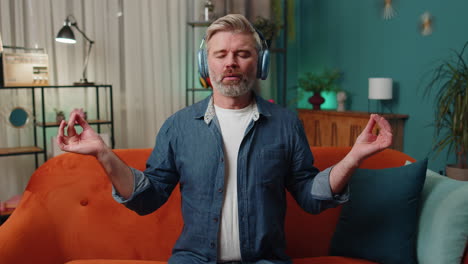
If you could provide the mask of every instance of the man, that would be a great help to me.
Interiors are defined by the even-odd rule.
[[[153,152],[148,160],[146,172],[141,172],[127,166],[110,150],[77,112],[72,113],[68,125],[68,135],[64,135],[65,122],[61,123],[58,136],[58,143],[62,150],[95,156],[105,169],[113,185],[113,198],[140,214],[148,214],[158,209],[168,198],[175,186],[179,183],[182,196],[182,213],[184,221],[184,227],[168,263],[291,263],[285,252],[284,220],[286,209],[285,189],[289,191],[303,209],[314,214],[347,201],[347,183],[352,173],[365,158],[391,145],[392,139],[391,128],[387,121],[378,115],[372,115],[366,127],[347,156],[332,168],[319,172],[313,165],[313,158],[301,124],[296,115],[255,95],[251,90],[257,74],[258,53],[262,46],[259,37],[248,21],[242,15],[228,15],[217,20],[206,30],[207,58],[210,79],[214,88],[212,96],[180,111],[170,117],[160,129]],[[74,128],[75,121],[83,127],[83,133],[77,134]],[[376,122],[381,128],[378,136],[371,134]]]

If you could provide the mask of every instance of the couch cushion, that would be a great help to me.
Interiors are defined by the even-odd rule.
[[[286,224],[285,228],[287,241],[287,254],[293,258],[314,257],[325,256],[329,254],[331,240],[337,224],[342,207],[331,208],[317,215],[311,215],[300,208],[288,192],[287,207]],[[406,160],[414,161],[414,159],[404,153],[391,149],[386,149],[366,159],[361,165],[362,168],[373,169],[379,169],[403,166]],[[315,159],[314,165],[321,170],[323,170],[337,163],[347,155],[352,147],[312,147],[311,149]]]
[[[464,251],[467,244],[468,230],[468,204],[467,200],[468,188],[468,182],[457,181],[428,170],[425,184],[421,196],[421,207],[419,223],[419,229],[417,241],[418,260],[422,263],[428,264],[447,263],[461,263]]]
[[[345,256],[366,259],[387,264],[396,263],[416,263],[416,241],[417,221],[420,196],[426,174],[427,160],[423,160],[407,166],[377,170],[361,169],[356,170],[350,181],[350,201],[344,205],[340,217],[331,245],[331,255]]]

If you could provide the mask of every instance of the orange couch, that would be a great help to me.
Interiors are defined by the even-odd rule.
[[[171,254],[171,250],[182,228],[182,221],[180,209],[180,194],[177,187],[168,202],[156,212],[146,216],[140,216],[114,201],[111,195],[111,185],[103,170],[94,158],[75,154],[63,154],[46,162],[33,174],[18,207],[11,216],[0,228],[0,263],[23,264],[36,264],[91,263],[98,264],[117,263],[121,264],[138,263],[165,263]],[[331,239],[341,208],[330,209],[318,215],[310,215],[301,210],[288,193],[288,207],[286,225],[288,252],[296,264],[359,263],[373,263],[364,260],[327,256]],[[415,161],[406,154],[392,150],[386,150],[365,161],[361,166],[367,168],[378,168],[402,166],[406,160]],[[318,169],[323,169],[338,162],[348,152],[350,148],[326,147],[312,148]],[[143,170],[151,149],[127,149],[115,151],[119,157],[129,165]]]

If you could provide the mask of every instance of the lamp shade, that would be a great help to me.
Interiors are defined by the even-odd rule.
[[[369,78],[369,86],[368,99],[381,100],[388,100],[392,99],[392,95],[393,91],[392,86],[393,80],[390,78]]]
[[[76,43],[76,40],[73,32],[71,28],[68,24],[65,24],[58,33],[56,37],[56,41],[64,43],[69,43],[73,44]]]

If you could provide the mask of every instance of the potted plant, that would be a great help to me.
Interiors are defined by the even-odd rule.
[[[268,47],[270,47],[274,38],[276,38],[279,32],[280,28],[280,26],[276,21],[272,19],[268,19],[260,16],[257,16],[253,23],[254,27],[261,32],[263,36],[267,43]]]
[[[455,151],[457,164],[447,165],[446,170],[447,176],[452,178],[468,180],[468,163],[467,159],[468,149],[468,66],[464,54],[468,44],[467,41],[460,52],[454,51],[454,57],[444,61],[433,70],[431,78],[425,90],[425,97],[435,91],[435,119],[434,124],[436,132],[434,139],[435,143],[433,149],[437,154],[447,147],[449,152]]]
[[[61,123],[62,120],[65,120],[65,115],[63,111],[56,108],[54,108],[54,110],[56,114],[56,121],[57,123]]]
[[[320,110],[320,105],[326,100],[321,96],[321,92],[339,91],[339,88],[336,82],[341,78],[341,73],[337,70],[327,69],[319,73],[315,72],[308,72],[298,79],[298,84],[299,88],[305,91],[312,92],[313,96],[308,99],[309,103],[313,104],[313,110]]]

